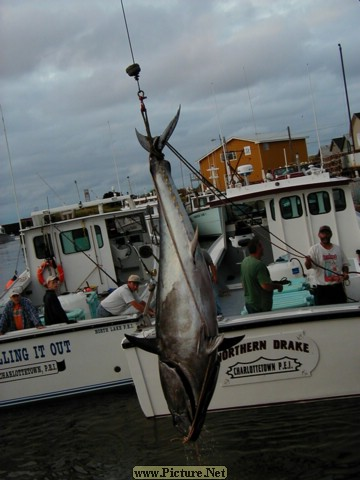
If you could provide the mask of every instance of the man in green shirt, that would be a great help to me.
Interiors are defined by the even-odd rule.
[[[248,246],[249,256],[245,258],[241,264],[241,274],[245,297],[245,305],[248,313],[254,313],[271,311],[273,299],[273,291],[275,290],[282,291],[283,287],[280,282],[272,281],[267,267],[261,260],[264,253],[263,246],[259,238],[255,237],[249,242]]]

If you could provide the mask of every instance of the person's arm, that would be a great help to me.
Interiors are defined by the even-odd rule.
[[[261,264],[259,268],[259,269],[257,277],[259,283],[262,289],[268,292],[272,292],[277,289],[280,293],[283,289],[283,285],[280,283],[282,282],[272,281],[269,272],[265,264]]]
[[[217,282],[217,269],[215,265],[213,264],[215,263],[211,263],[209,266],[211,273],[212,279],[212,281],[215,285]]]
[[[34,326],[35,327],[39,329],[44,328],[44,327],[41,323],[38,311],[31,301],[29,300],[27,303],[27,307],[29,314],[30,321]]]
[[[279,290],[277,291],[282,292],[283,288],[283,286],[280,282],[274,281],[269,282],[271,283],[264,283],[260,284],[261,288],[264,290],[269,292],[273,292],[275,290]]]
[[[135,300],[134,300],[130,302],[130,305],[142,313],[143,313],[146,305],[146,302],[143,301],[139,302]],[[154,310],[151,308],[149,308],[148,311],[149,315],[153,316],[154,314]]]
[[[314,268],[312,266],[312,260],[310,256],[309,255],[304,257],[305,259],[305,267],[308,269]]]
[[[343,275],[342,280],[348,280],[349,276],[349,266],[346,264],[345,263],[342,267],[342,271]]]

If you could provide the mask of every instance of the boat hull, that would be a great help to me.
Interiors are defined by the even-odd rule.
[[[32,329],[8,333],[0,337],[0,407],[4,407],[64,396],[124,386],[133,383],[125,356],[121,348],[121,342],[124,337],[124,333],[130,332],[136,328],[137,315],[124,317],[114,317],[92,320],[86,320],[73,324],[65,324],[50,326],[40,330]]]
[[[358,340],[360,333],[360,312],[358,306],[343,306],[301,308],[266,314],[246,316],[243,320],[236,319],[221,323],[220,330],[227,337],[246,335],[238,345],[220,353],[221,363],[217,385],[208,410],[215,411],[293,402],[321,400],[360,394],[360,379],[358,375],[358,367],[360,363],[360,352],[358,346]],[[142,410],[147,417],[169,415],[160,386],[160,382],[156,367],[156,358],[150,354],[128,346],[126,339],[123,344]]]
[[[198,210],[188,215],[195,230],[197,228],[200,237],[206,237],[217,236],[221,235],[224,229],[224,210],[220,207],[215,208]]]

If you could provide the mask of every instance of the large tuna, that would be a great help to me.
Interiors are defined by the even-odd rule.
[[[223,338],[218,335],[215,300],[209,272],[199,246],[197,234],[194,230],[172,179],[170,164],[163,156],[162,151],[178,122],[180,108],[176,115],[162,135],[151,140],[137,133],[141,145],[150,152],[150,167],[160,207],[160,254],[156,312],[156,343],[142,344],[135,342],[140,347],[158,354],[161,383],[165,397],[175,425],[184,436],[185,441],[198,439],[216,384],[219,366],[217,349]],[[134,337],[128,337],[130,341],[134,341]]]

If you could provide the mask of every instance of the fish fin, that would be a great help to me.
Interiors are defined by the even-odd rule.
[[[228,338],[224,338],[222,343],[219,345],[218,350],[219,351],[223,351],[232,347],[241,342],[241,341],[245,336],[246,335],[242,335],[240,336]]]
[[[170,138],[172,134],[176,127],[180,114],[181,107],[180,104],[177,112],[175,116],[168,125],[164,131],[159,138],[159,140],[157,144],[158,150],[162,151],[165,145]]]
[[[148,137],[142,134],[136,129],[135,130],[139,143],[146,151],[150,152],[151,147],[151,143],[148,138]]]
[[[125,336],[132,345],[142,349],[142,350],[158,355],[159,352],[157,344],[157,340],[155,337],[151,338],[136,337],[136,336],[125,334]]]
[[[181,106],[179,106],[178,110],[174,118],[170,122],[164,131],[161,135],[150,139],[146,136],[142,135],[136,128],[135,130],[138,140],[140,144],[146,151],[150,152],[152,145],[160,152],[161,152],[175,129],[180,115]]]
[[[218,335],[209,339],[207,347],[207,353],[210,354],[212,353],[220,346],[224,339],[224,334],[220,334],[222,335]]]

